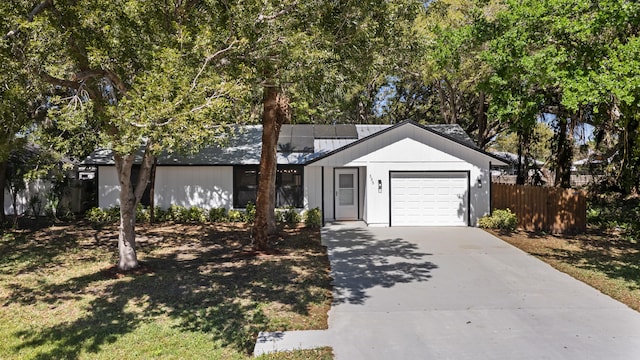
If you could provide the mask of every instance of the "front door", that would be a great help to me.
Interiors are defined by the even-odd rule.
[[[347,168],[343,169],[335,169],[335,216],[336,220],[358,220],[358,169]]]

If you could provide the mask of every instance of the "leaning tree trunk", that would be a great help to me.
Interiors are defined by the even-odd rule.
[[[263,119],[262,148],[259,172],[258,190],[256,202],[256,216],[253,231],[253,246],[254,250],[266,250],[269,246],[267,237],[275,231],[275,188],[277,164],[277,142],[282,124],[289,119],[290,115],[288,101],[286,97],[279,93],[278,88],[273,86],[265,86],[263,98]]]
[[[118,268],[121,271],[127,271],[136,268],[138,264],[136,249],[136,236],[135,232],[136,216],[136,207],[144,192],[149,179],[153,158],[148,152],[145,152],[136,183],[135,188],[131,176],[135,155],[133,154],[123,156],[115,154],[114,158],[120,185],[120,222],[118,244],[119,257]],[[151,145],[147,143],[147,149]]]

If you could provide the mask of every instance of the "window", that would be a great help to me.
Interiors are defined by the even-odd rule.
[[[255,204],[257,195],[258,173],[258,166],[235,166],[234,171],[233,182],[234,186],[233,203],[234,208],[246,208],[247,203],[251,202]]]
[[[276,207],[285,207],[292,206],[298,208],[303,208],[303,166],[297,165],[279,165],[277,169],[276,180]],[[258,184],[258,166],[251,165],[249,166],[234,166],[234,200],[233,204],[234,208],[245,208],[248,202],[256,203]]]
[[[276,178],[276,207],[287,207],[292,206],[298,208],[303,208],[303,166],[278,166]]]

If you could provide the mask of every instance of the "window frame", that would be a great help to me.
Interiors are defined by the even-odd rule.
[[[285,207],[292,206],[296,208],[304,208],[304,165],[278,165],[276,176],[276,207]],[[259,177],[259,165],[233,165],[233,199],[232,206],[236,209],[245,209],[248,202],[255,203],[257,196]],[[250,184],[242,185],[241,176],[246,176],[248,171],[253,172],[255,178]],[[240,191],[253,192],[252,199],[245,202],[240,202]],[[292,171],[293,177],[288,184],[283,184],[284,171]],[[289,198],[288,203],[284,203],[283,197]],[[297,176],[299,180],[295,180]]]

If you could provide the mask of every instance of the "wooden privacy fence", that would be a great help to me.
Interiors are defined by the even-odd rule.
[[[504,209],[508,208],[517,215],[519,227],[529,231],[545,231],[553,233],[580,233],[586,231],[586,198],[583,192],[573,189],[566,189],[523,185],[501,184],[492,184],[491,191],[492,208],[497,209]]]

